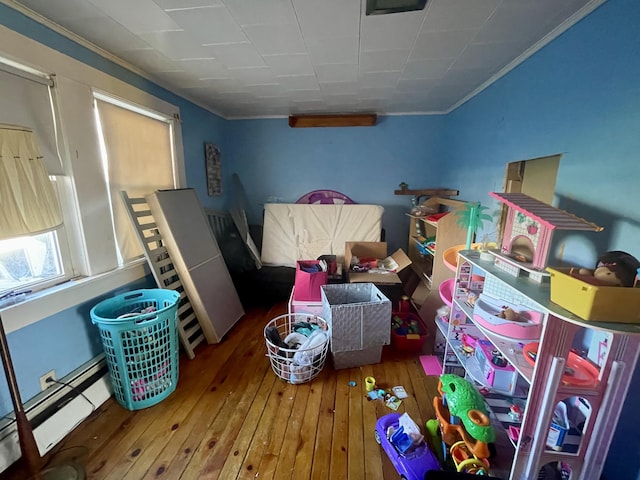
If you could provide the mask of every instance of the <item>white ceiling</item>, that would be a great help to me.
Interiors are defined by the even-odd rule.
[[[177,93],[226,118],[270,117],[294,114],[358,113],[399,114],[448,112],[468,99],[592,11],[606,0],[429,0],[423,11],[372,16],[364,15],[366,0],[1,0],[6,4],[26,7],[109,53],[110,57]]]

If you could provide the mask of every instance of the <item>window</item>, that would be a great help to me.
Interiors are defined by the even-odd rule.
[[[47,232],[40,235],[21,237],[0,241],[0,291],[18,291],[26,286],[45,281],[52,278],[59,278],[64,274],[57,239],[55,232]]]
[[[141,256],[143,252],[132,223],[125,208],[120,192],[124,190],[131,197],[140,197],[159,189],[175,188],[177,184],[174,163],[173,119],[137,106],[100,94],[95,94],[96,116],[100,139],[104,171],[109,193],[114,233],[116,238],[119,264],[122,265]]]
[[[0,183],[4,192],[0,195],[3,213],[0,231],[0,298],[12,291],[22,291],[42,288],[72,276],[73,269],[70,262],[64,229],[61,222],[55,179],[46,175],[61,175],[63,171],[57,148],[58,139],[51,91],[52,83],[50,79],[4,63],[0,60],[0,84],[4,85],[0,93],[0,125],[2,132],[0,159]],[[57,220],[51,223],[54,216]]]

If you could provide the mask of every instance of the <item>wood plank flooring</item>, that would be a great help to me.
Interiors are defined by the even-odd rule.
[[[376,419],[392,411],[380,401],[367,401],[364,378],[373,375],[381,388],[403,385],[409,394],[400,407],[399,412],[407,412],[424,429],[424,423],[433,416],[432,401],[436,393],[437,377],[426,377],[417,356],[395,352],[390,346],[383,349],[383,363],[335,371],[329,357],[320,376],[308,383],[291,386],[275,376],[265,355],[263,328],[268,321],[286,310],[285,303],[269,308],[253,308],[238,323],[219,345],[198,345],[195,360],[181,357],[179,382],[175,392],[160,404],[131,413],[111,398],[70,434],[45,460],[50,460],[67,449],[79,445],[89,448],[86,463],[87,478],[93,480],[259,479],[296,480],[312,479],[395,480],[398,475],[372,434]],[[27,478],[18,463],[0,475],[0,480]],[[357,382],[355,387],[349,386],[350,381]]]

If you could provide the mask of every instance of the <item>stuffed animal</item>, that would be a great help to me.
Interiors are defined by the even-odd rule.
[[[622,251],[611,251],[605,253],[598,258],[595,268],[593,270],[581,268],[578,273],[581,275],[591,276],[596,280],[598,284],[609,286],[614,286],[633,287],[640,263],[634,256]]]

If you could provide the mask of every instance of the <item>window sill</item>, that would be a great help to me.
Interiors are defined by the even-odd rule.
[[[98,296],[144,277],[149,273],[145,259],[140,259],[124,267],[102,274],[70,281],[48,289],[28,295],[24,301],[0,309],[1,319],[7,334],[25,327],[67,309],[88,301]]]

